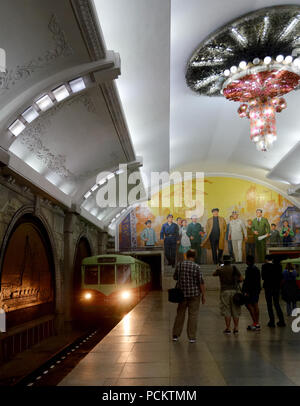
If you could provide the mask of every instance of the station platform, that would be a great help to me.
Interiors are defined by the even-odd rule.
[[[261,321],[262,330],[258,332],[249,332],[245,329],[251,320],[247,310],[244,306],[240,322],[240,334],[227,336],[223,334],[224,322],[219,313],[219,292],[212,290],[207,292],[207,303],[200,308],[197,340],[196,344],[190,344],[187,338],[185,328],[178,342],[172,342],[171,337],[172,328],[177,306],[168,302],[166,291],[152,291],[129,313],[121,321],[58,385],[63,386],[110,386],[168,385],[189,386],[193,385],[208,386],[241,386],[245,385],[266,386],[287,386],[300,385],[300,333],[293,333],[291,327],[292,317],[286,318],[287,327],[270,329],[266,326],[268,319],[263,290],[260,299]],[[281,304],[285,313],[284,303]]]

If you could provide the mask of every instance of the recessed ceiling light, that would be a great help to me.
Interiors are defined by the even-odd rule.
[[[39,113],[31,106],[22,113],[22,117],[29,123],[30,123],[34,120],[39,116]]]
[[[98,184],[95,184],[91,189],[92,193],[93,192],[98,188]]]
[[[268,56],[267,55],[264,59],[264,64],[268,65],[269,64],[271,63],[272,58]]]
[[[230,74],[230,70],[226,69],[225,71],[224,69],[224,76],[229,76]]]
[[[53,102],[49,96],[50,95],[44,95],[43,97],[39,98],[36,102],[36,103],[41,110],[44,111],[48,110],[49,108],[53,106]]]
[[[247,65],[247,62],[245,61],[241,61],[239,64],[239,68],[242,69],[246,69]]]
[[[80,91],[86,88],[84,81],[82,77],[75,79],[69,82],[70,87],[71,87],[73,93],[79,92]]]
[[[92,194],[91,191],[88,191],[84,196],[85,199],[88,199],[91,195]]]
[[[70,94],[68,90],[65,85],[62,85],[57,88],[53,90],[52,91],[53,95],[54,95],[57,102],[59,102],[63,100],[69,96]]]
[[[18,136],[25,128],[25,125],[18,119],[17,119],[10,125],[8,129],[14,136]]]
[[[276,57],[276,61],[280,63],[281,62],[284,60],[284,56],[283,55],[279,55]]]

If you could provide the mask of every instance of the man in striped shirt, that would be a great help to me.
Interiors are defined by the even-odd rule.
[[[177,264],[174,275],[174,279],[178,281],[178,287],[183,291],[184,299],[181,303],[178,304],[177,313],[173,328],[173,341],[178,341],[179,335],[180,337],[184,325],[186,309],[188,309],[187,333],[190,343],[196,342],[197,325],[201,293],[202,295],[202,304],[205,304],[205,285],[199,265],[195,263],[196,254],[196,250],[189,250],[187,253],[187,260]]]

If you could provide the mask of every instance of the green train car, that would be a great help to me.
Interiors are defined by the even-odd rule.
[[[131,307],[139,302],[147,293],[150,289],[151,285],[150,265],[130,256],[109,254],[110,255],[100,255],[85,258],[82,262],[81,273],[82,271],[81,288],[81,302],[87,308],[101,312],[116,311]]]

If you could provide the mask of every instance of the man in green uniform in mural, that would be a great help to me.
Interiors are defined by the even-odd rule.
[[[196,215],[192,215],[191,219],[192,221],[188,226],[187,230],[187,234],[190,239],[191,243],[191,249],[194,249],[196,252],[196,257],[195,262],[200,265],[201,255],[201,246],[202,236],[205,234],[202,225],[198,222],[197,221],[197,217]]]
[[[266,249],[266,243],[267,239],[270,235],[270,225],[267,219],[267,218],[262,217],[262,213],[263,213],[262,209],[257,209],[256,212],[256,217],[252,222],[252,230],[255,235],[255,245],[257,260],[259,263],[263,263],[265,261]],[[261,236],[266,236],[265,238],[261,239],[258,237],[263,237]]]

